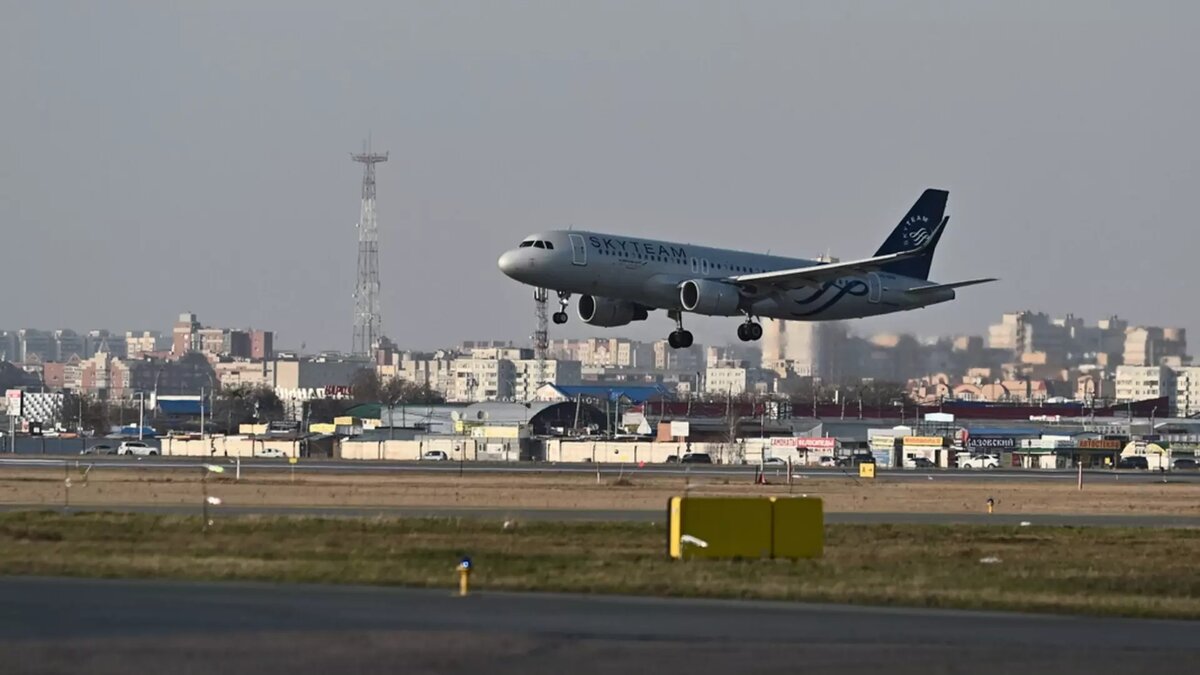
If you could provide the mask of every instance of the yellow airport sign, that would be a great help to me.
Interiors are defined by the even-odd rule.
[[[819,557],[823,552],[823,507],[820,499],[812,498],[763,497],[743,498],[671,497],[668,506],[668,554],[675,559],[708,558],[788,558]]]

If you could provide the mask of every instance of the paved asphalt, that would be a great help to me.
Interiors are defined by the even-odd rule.
[[[224,505],[211,511],[215,515],[245,516],[249,515],[345,518],[406,517],[472,518],[495,520],[556,521],[661,522],[665,522],[665,510],[574,509],[508,509],[501,507],[478,508],[409,507],[249,506]],[[950,524],[1018,526],[1024,523],[1040,526],[1074,526],[1199,528],[1200,516],[1145,514],[1104,515],[1096,514],[1006,514],[960,513],[852,512],[826,512],[825,521],[832,524]],[[176,504],[164,505],[107,504],[103,505],[72,505],[69,510],[76,512],[102,511],[170,515],[197,515],[201,507]],[[62,510],[61,506],[42,504],[0,504],[0,512]]]
[[[1040,673],[1193,673],[1200,655],[1196,623],[1039,616],[993,613],[867,608],[800,604],[478,592],[461,599],[444,590],[226,583],[0,578],[0,671],[7,673],[239,673],[376,673],[777,673]]]
[[[474,474],[550,475],[561,474],[595,475],[597,471],[606,476],[627,475],[676,476],[750,476],[758,469],[758,465],[725,465],[633,464],[465,462],[461,465],[455,462],[303,459],[294,466],[294,471],[369,475],[415,473],[435,475],[442,474]],[[206,463],[233,464],[233,459],[226,457],[131,457],[66,455],[53,456],[9,455],[0,458],[0,468],[12,469],[45,467],[79,463],[92,465],[94,471],[109,468],[134,469],[196,469]],[[894,480],[1011,481],[1023,482],[1076,481],[1076,470],[1031,470],[1009,469],[977,470],[953,469],[880,469],[879,476]],[[1107,480],[1137,482],[1200,483],[1200,471],[1161,472],[1132,470],[1086,470],[1084,480]],[[858,480],[857,472],[842,468],[818,467],[794,467],[793,473],[796,478],[836,478]],[[292,471],[293,467],[281,459],[248,459],[241,462],[242,473]],[[785,477],[785,469],[781,467],[767,467],[768,476]]]

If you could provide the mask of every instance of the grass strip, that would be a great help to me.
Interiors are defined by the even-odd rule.
[[[471,584],[478,590],[516,590],[781,600],[1171,618],[1200,618],[1199,530],[1181,529],[899,525],[828,525],[825,556],[818,560],[671,561],[666,558],[663,526],[631,523],[530,522],[507,528],[495,521],[466,518],[344,519],[250,516],[218,519],[206,533],[199,517],[104,513],[13,512],[0,514],[0,574],[23,575],[370,584],[452,588],[456,585],[455,566],[460,556],[469,554],[476,565]]]

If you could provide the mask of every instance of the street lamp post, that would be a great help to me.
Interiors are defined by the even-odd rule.
[[[144,437],[144,392],[140,391],[138,392],[139,406],[138,429],[138,439],[143,441]]]

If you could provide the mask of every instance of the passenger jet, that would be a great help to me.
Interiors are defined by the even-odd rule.
[[[556,291],[561,309],[553,314],[555,324],[565,323],[571,294],[579,294],[578,317],[591,326],[615,327],[646,319],[652,310],[665,310],[677,326],[667,340],[672,348],[690,347],[694,336],[682,326],[684,313],[746,317],[736,331],[742,341],[758,340],[763,334],[758,318],[811,321],[859,318],[915,309],[955,299],[955,289],[996,280],[985,278],[941,284],[928,281],[933,254],[949,219],[944,213],[949,192],[927,188],[873,257],[845,262],[827,262],[673,243],[642,238],[574,230],[554,230],[530,235],[498,259],[501,272],[521,283]]]

